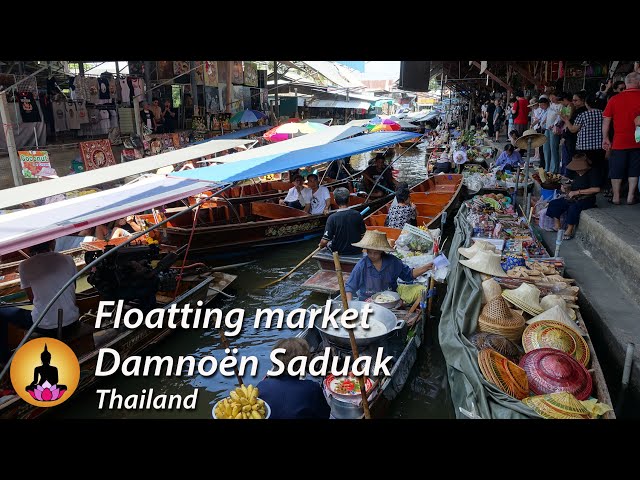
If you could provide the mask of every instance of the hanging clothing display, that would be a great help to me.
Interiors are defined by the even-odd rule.
[[[129,77],[131,80],[131,85],[133,89],[134,96],[138,98],[135,99],[139,102],[143,100],[144,88],[144,82],[142,78]]]
[[[55,136],[55,125],[52,105],[49,94],[44,93],[40,93],[39,97],[40,99],[40,105],[43,116],[47,126],[47,135],[51,136]]]
[[[47,93],[50,95],[54,95],[62,92],[61,91],[61,90],[53,76],[50,76],[47,80]]]
[[[108,100],[111,98],[109,88],[109,80],[106,78],[101,77],[97,79],[98,85],[98,98],[102,100]]]
[[[64,131],[68,130],[66,119],[66,108],[64,100],[58,99],[52,102],[53,108],[54,119],[55,129],[56,132]]]
[[[86,85],[86,79],[82,76],[79,75],[75,77],[73,82],[75,87],[75,98],[78,100],[83,99],[81,100],[86,100],[89,98]]]
[[[99,124],[99,133],[102,134],[108,134],[111,126],[110,117],[109,111],[105,109],[101,109],[99,112],[100,121]]]
[[[75,102],[71,101],[67,101],[65,104],[66,109],[66,113],[67,125],[70,130],[79,130],[80,126],[78,114]]]
[[[23,123],[36,123],[41,121],[40,113],[36,104],[34,96],[31,92],[19,92],[16,97],[19,104],[19,108]]]
[[[126,105],[130,105],[131,103],[131,90],[129,86],[129,83],[127,78],[123,78],[118,80],[120,84],[121,94],[121,100],[122,104]]]
[[[88,95],[85,99],[90,103],[97,104],[99,103],[99,89],[98,82],[97,78],[93,77],[85,77],[85,87]]]
[[[86,102],[83,100],[78,100],[76,104],[79,123],[80,124],[85,124],[89,123],[88,112],[87,113]]]
[[[74,83],[74,81],[75,77],[71,76],[68,76],[68,80],[70,91],[70,96],[72,100],[76,100],[77,98],[76,87]]]

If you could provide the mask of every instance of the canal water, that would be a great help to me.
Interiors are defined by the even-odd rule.
[[[233,308],[245,309],[244,327],[240,334],[227,340],[238,350],[238,356],[256,356],[259,360],[259,370],[255,378],[245,375],[245,384],[257,384],[271,367],[269,355],[274,344],[278,339],[292,336],[299,332],[286,329],[253,329],[254,312],[259,308],[281,308],[286,312],[300,307],[305,308],[313,304],[322,304],[327,300],[325,295],[300,289],[300,285],[318,270],[316,263],[310,260],[284,281],[265,289],[263,285],[286,274],[292,267],[316,248],[318,242],[317,238],[306,241],[254,251],[224,259],[226,264],[249,261],[253,262],[230,272],[239,277],[224,292],[234,296],[228,299],[219,294],[211,306],[226,311]],[[199,375],[175,377],[127,377],[119,373],[104,378],[94,387],[51,412],[51,416],[61,418],[210,418],[212,405],[237,386],[235,377],[224,377],[220,373],[207,377]],[[436,322],[430,322],[427,328],[425,341],[403,391],[393,402],[391,416],[395,418],[455,418],[449,396],[445,362],[438,345]],[[196,410],[121,410],[99,409],[97,389],[116,390],[119,395],[141,394],[144,388],[148,392],[185,395],[192,394],[195,388],[199,390]],[[192,355],[197,359],[209,355],[214,356],[219,361],[225,356],[218,331],[188,330],[177,330],[160,343],[145,351],[144,355],[170,356],[175,357]],[[411,185],[426,178],[425,151],[420,145],[403,154],[393,165],[398,181],[407,181]],[[354,168],[360,169],[365,167],[372,155],[365,154],[352,157],[351,163]],[[396,156],[406,150],[396,149]]]

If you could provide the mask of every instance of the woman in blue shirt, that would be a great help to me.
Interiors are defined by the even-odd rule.
[[[502,170],[507,171],[511,171],[517,169],[522,163],[522,158],[520,154],[511,143],[505,145],[504,150],[498,158],[495,164],[495,166]]]
[[[347,300],[351,300],[357,294],[359,300],[365,300],[376,293],[388,290],[396,291],[398,278],[408,282],[418,277],[434,267],[432,262],[419,267],[412,269],[396,257],[387,253],[393,251],[386,237],[386,233],[375,230],[367,230],[361,241],[351,245],[365,249],[366,255],[355,266],[345,286]]]

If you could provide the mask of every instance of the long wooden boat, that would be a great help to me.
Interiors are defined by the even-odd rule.
[[[359,356],[369,356],[375,358],[378,347],[383,347],[383,356],[394,356],[393,366],[388,377],[370,377],[373,386],[368,398],[370,414],[372,418],[382,418],[386,417],[393,400],[400,393],[407,381],[410,372],[417,358],[417,352],[424,339],[426,315],[421,311],[410,313],[405,309],[392,309],[398,320],[405,319],[405,326],[397,332],[385,338],[382,342],[371,345],[365,349],[360,349]],[[364,418],[364,411],[359,397],[353,401],[335,398],[324,386],[324,378],[318,377],[310,377],[321,384],[327,401],[331,408],[331,417],[338,419],[359,419]],[[330,347],[332,355],[351,355],[351,351],[345,351],[325,342],[317,329],[313,327],[301,331],[297,336],[306,340],[309,344],[312,357],[323,353],[326,346]]]
[[[174,246],[186,245],[191,240],[190,253],[223,253],[246,249],[300,241],[320,234],[323,230],[328,216],[338,209],[331,193],[332,211],[326,215],[311,215],[295,208],[280,205],[274,200],[247,201],[231,205],[223,199],[213,199],[200,206],[197,212],[191,211],[167,223],[155,236],[161,243]],[[368,207],[374,210],[391,198],[390,194],[384,197],[373,199],[365,203],[366,198],[354,195],[350,195],[349,206],[359,211]],[[149,224],[154,224],[157,220],[151,215],[138,215]],[[166,210],[165,215],[169,216],[183,209],[171,208]],[[196,226],[191,233],[195,215]]]
[[[98,356],[100,348],[111,348],[118,351],[122,360],[138,353],[167,337],[175,330],[168,327],[156,329],[149,329],[145,327],[130,329],[123,327],[119,329],[109,328],[95,331],[95,314],[90,311],[96,312],[100,297],[97,293],[77,302],[82,315],[78,336],[64,341],[76,352],[81,368],[80,381],[73,397],[87,390],[99,380],[95,375]],[[237,276],[221,272],[204,271],[183,277],[177,297],[173,298],[173,292],[159,292],[156,296],[159,305],[166,310],[174,303],[180,307],[188,303],[195,304],[199,301],[203,301],[205,305],[210,302],[234,280]],[[16,394],[0,399],[0,419],[21,418],[34,418],[46,413],[49,409],[28,404]],[[10,333],[10,340],[16,345],[25,333],[14,328]]]
[[[411,189],[410,197],[417,210],[417,224],[432,229],[439,227],[444,212],[449,213],[456,208],[459,202],[463,175],[455,174],[431,176]],[[325,248],[312,257],[318,262],[319,270],[302,285],[306,289],[330,295],[338,294],[338,286],[332,254]],[[364,221],[367,229],[372,230],[384,231],[389,239],[396,240],[399,236],[402,230],[383,226],[392,201],[391,201],[366,217]],[[357,262],[361,259],[363,255],[341,255],[340,260],[345,278],[345,282]]]

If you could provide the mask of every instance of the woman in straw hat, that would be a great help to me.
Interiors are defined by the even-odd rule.
[[[581,211],[587,209],[594,207],[596,203],[596,195],[600,190],[601,181],[594,169],[593,170],[585,153],[578,153],[573,156],[572,161],[567,165],[567,169],[576,172],[572,175],[573,179],[566,197],[556,199],[551,201],[547,209],[546,215],[554,219],[556,232],[560,227],[560,218],[562,214],[566,213],[566,221],[567,227],[565,231],[564,240],[568,240],[574,237],[575,228],[578,224]]]
[[[359,300],[365,300],[375,293],[387,290],[396,291],[398,277],[404,281],[411,281],[433,268],[433,263],[428,263],[420,267],[412,269],[395,256],[387,254],[394,250],[390,245],[384,232],[368,229],[361,241],[352,245],[365,249],[366,255],[355,266],[345,286],[347,299],[351,300],[356,293]]]

